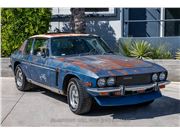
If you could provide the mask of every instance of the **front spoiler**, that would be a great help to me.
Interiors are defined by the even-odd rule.
[[[159,91],[153,91],[153,92],[141,94],[134,95],[128,96],[118,96],[114,97],[104,96],[100,96],[94,97],[97,103],[101,106],[117,106],[132,105],[138,104],[149,101],[153,100],[162,96],[161,92]]]

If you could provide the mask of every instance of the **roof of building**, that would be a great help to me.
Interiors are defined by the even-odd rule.
[[[64,37],[77,36],[90,36],[90,34],[83,34],[69,33],[46,33],[48,34],[43,34],[31,36],[33,37],[30,38],[39,37],[51,38],[54,37]],[[95,35],[94,35],[92,36],[97,36]]]

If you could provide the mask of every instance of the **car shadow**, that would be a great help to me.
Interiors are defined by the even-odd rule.
[[[178,114],[180,113],[180,100],[166,96],[164,96],[160,98],[155,100],[154,102],[148,105],[133,105],[129,106],[113,107],[99,107],[93,110],[88,114],[85,116],[95,116],[110,115],[113,119],[130,120],[144,119],[148,119],[156,117],[169,115]]]
[[[82,115],[83,116],[91,116],[95,117],[109,115],[114,119],[128,120],[147,119],[153,118],[156,117],[169,115],[178,114],[180,113],[180,100],[170,97],[166,96],[162,96],[162,97],[157,99],[152,103],[148,105],[131,105],[127,106],[109,107],[102,107],[98,105],[95,103],[93,103],[93,106],[90,112],[86,114]],[[38,91],[45,95],[62,102],[67,103],[67,99],[66,96],[64,96],[51,92],[51,91],[39,88]],[[29,92],[34,92],[38,90],[36,89]]]

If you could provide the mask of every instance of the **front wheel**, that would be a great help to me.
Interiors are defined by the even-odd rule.
[[[70,79],[67,90],[67,97],[69,106],[72,112],[74,112],[76,114],[83,114],[89,112],[91,108],[92,104],[92,99],[86,91],[83,86],[80,80],[76,78],[71,78],[73,79]]]

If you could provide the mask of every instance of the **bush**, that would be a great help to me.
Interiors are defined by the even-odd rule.
[[[176,53],[176,59],[180,60],[180,49],[178,49],[178,51]]]
[[[13,8],[9,9],[7,8],[3,8],[1,11],[1,19],[2,27],[1,25],[2,31],[1,29],[2,35],[2,51],[1,53],[2,57],[6,57],[10,56],[10,54],[20,47],[24,40],[33,35],[37,34],[46,33],[49,29],[49,24],[51,17],[51,9],[45,8]]]
[[[166,49],[164,45],[160,45],[159,47],[152,48],[152,53],[151,58],[154,59],[171,59],[172,58],[172,54]]]
[[[132,42],[132,40],[130,39],[126,39],[128,40],[119,40],[117,46],[118,44],[119,51],[125,56],[130,57],[131,55],[130,56],[131,52],[130,54],[130,49]]]

